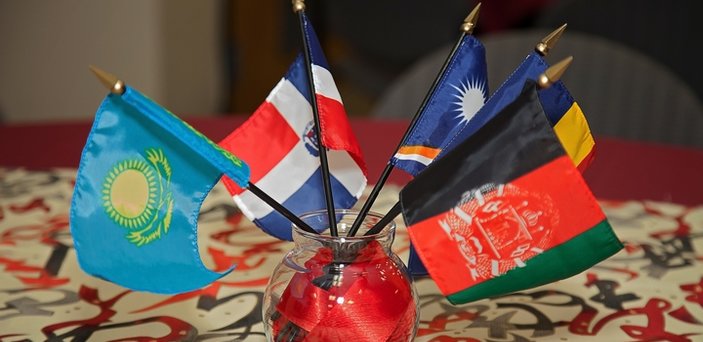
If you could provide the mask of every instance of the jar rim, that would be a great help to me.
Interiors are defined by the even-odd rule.
[[[352,237],[347,237],[346,235],[334,236],[326,234],[317,234],[306,231],[300,228],[296,225],[292,223],[293,230],[298,234],[307,238],[316,239],[322,239],[330,241],[351,242],[372,241],[382,239],[394,233],[397,226],[395,220],[391,220],[379,233],[368,235],[356,235]],[[327,216],[328,212],[324,209],[302,213],[299,217],[304,221],[307,218],[324,215]],[[359,214],[359,210],[347,209],[335,209],[335,214],[340,215],[346,215],[350,214],[355,216]],[[385,216],[374,211],[369,211],[367,217],[377,218],[379,220]],[[328,231],[329,229],[324,230]]]

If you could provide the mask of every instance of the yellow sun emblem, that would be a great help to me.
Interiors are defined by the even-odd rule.
[[[168,231],[172,217],[173,203],[173,196],[170,188],[171,168],[167,159],[161,149],[150,148],[145,151],[146,159],[134,159],[124,160],[114,165],[107,175],[103,184],[102,195],[103,205],[108,216],[117,224],[129,230],[127,239],[138,246],[142,246],[159,238]]]

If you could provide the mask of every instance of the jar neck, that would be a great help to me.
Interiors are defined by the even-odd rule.
[[[377,234],[368,236],[352,237],[339,236],[335,237],[327,234],[315,234],[303,231],[295,228],[293,234],[293,239],[296,245],[296,249],[302,249],[322,253],[335,262],[350,263],[364,261],[369,261],[374,259],[386,257],[390,253],[395,231],[395,226],[389,226]]]
[[[358,233],[352,237],[346,236],[358,215],[357,211],[346,209],[335,209],[338,236],[331,236],[328,229],[329,225],[328,214],[326,210],[322,210],[304,214],[299,217],[314,229],[323,233],[318,234],[307,232],[293,225],[293,239],[296,244],[296,248],[310,250],[328,249],[333,254],[334,258],[341,262],[353,262],[355,258],[368,257],[375,253],[389,254],[394,237],[396,227],[395,222],[391,221],[379,233],[367,236],[363,235],[384,217],[379,214],[371,212],[366,215],[362,221]]]

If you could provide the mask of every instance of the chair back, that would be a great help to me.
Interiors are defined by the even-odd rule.
[[[644,55],[623,45],[592,35],[567,31],[547,58],[551,62],[555,62],[568,55],[574,55],[574,62],[562,79],[583,110],[595,135],[703,147],[703,105],[691,88],[667,68]],[[382,96],[372,111],[374,116],[389,118],[410,118],[416,111],[451,48],[447,46],[424,57],[398,78]],[[549,30],[535,29],[489,35],[481,38],[487,54],[490,93],[494,91],[526,55],[534,44],[547,34]]]

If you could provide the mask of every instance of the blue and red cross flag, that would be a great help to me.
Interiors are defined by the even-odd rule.
[[[367,171],[359,145],[349,124],[339,91],[336,86],[319,42],[308,18],[304,15],[304,33],[311,51],[310,59],[316,95],[311,98],[304,55],[299,55],[266,99],[244,124],[236,129],[218,144],[246,160],[251,169],[251,181],[292,212],[297,214],[326,208],[319,157],[319,146],[329,149],[328,156],[335,208],[350,208],[356,203],[365,188]],[[225,178],[224,182],[235,202],[245,215],[266,232],[280,239],[292,240],[291,225],[289,221],[247,190]],[[317,141],[313,128],[314,124],[311,101],[316,101],[320,116],[321,142]]]

